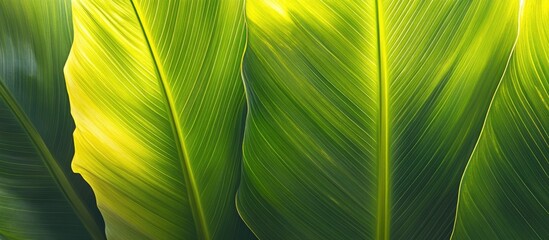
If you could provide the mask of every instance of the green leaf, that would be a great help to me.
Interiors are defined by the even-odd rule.
[[[547,225],[549,221],[549,145],[549,62],[549,1],[527,0],[525,3],[518,42],[508,70],[496,93],[480,138],[469,163],[462,182],[453,239],[549,239],[549,229]]]
[[[319,1],[249,0],[247,6],[248,42],[243,67],[249,109],[244,140],[244,163],[241,187],[237,196],[237,206],[243,219],[260,239],[446,239],[451,236],[460,179],[480,132],[493,95],[502,77],[517,36],[519,1],[345,1],[327,0]]]
[[[69,105],[63,77],[63,66],[68,55],[72,39],[70,1],[1,0],[0,5],[0,239],[104,239],[103,223],[90,188],[81,177],[71,171],[70,164],[74,151],[72,133],[74,126],[69,110]]]
[[[73,3],[75,27],[75,40],[65,71],[73,115],[76,123],[75,140],[76,151],[72,169],[82,174],[97,195],[98,204],[106,223],[107,237],[115,239],[244,239],[250,237],[250,233],[239,218],[234,205],[234,197],[239,181],[245,105],[245,98],[239,69],[245,42],[243,1],[227,0],[203,1],[119,1],[79,0]]]

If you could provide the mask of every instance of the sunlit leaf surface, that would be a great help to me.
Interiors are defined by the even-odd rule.
[[[0,0],[0,239],[254,239],[314,239],[549,239],[549,91],[549,2],[541,0],[472,1],[330,0],[291,1],[287,0],[72,0],[59,0]],[[74,27],[74,43],[69,57]]]
[[[105,219],[108,237],[114,239],[246,239],[251,235],[236,213],[234,201],[240,173],[241,147],[245,108],[245,100],[240,73],[240,64],[245,42],[243,2],[232,0],[200,1],[128,1],[78,0],[73,2],[75,41],[65,70],[73,115],[76,123],[75,139],[76,153],[73,164],[74,170],[82,174],[92,187],[97,197],[100,209]]]
[[[453,239],[549,239],[549,75],[549,1],[527,1],[525,3],[517,45],[506,74],[494,97],[484,129],[462,180],[457,216],[456,226],[454,230]]]

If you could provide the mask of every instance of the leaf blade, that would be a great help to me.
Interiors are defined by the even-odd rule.
[[[418,1],[405,4],[395,1],[337,3],[333,1],[317,1],[302,3],[257,0],[247,2],[249,41],[244,61],[244,74],[249,102],[249,109],[244,146],[244,174],[238,196],[239,212],[258,237],[268,239],[304,238],[333,239],[343,236],[351,239],[378,238],[446,238],[450,236],[460,175],[465,166],[479,132],[492,95],[502,75],[516,35],[518,4],[505,2],[494,5],[468,2],[454,3],[442,2],[422,4]],[[492,21],[496,16],[507,24],[500,25]],[[385,29],[376,29],[376,23],[382,24]],[[461,131],[459,126],[467,126],[469,131]],[[383,158],[385,144],[389,155]]]
[[[73,112],[77,125],[76,139],[77,149],[73,168],[81,172],[97,193],[101,211],[107,220],[107,235],[111,237],[217,238],[222,237],[236,238],[249,237],[249,233],[239,219],[233,204],[239,172],[240,146],[244,100],[238,68],[244,42],[242,1],[214,1],[199,3],[172,1],[165,2],[145,1],[116,2],[90,1],[77,1],[75,12],[76,22],[80,23],[76,29],[75,44],[66,72],[70,97],[74,99]],[[102,18],[110,21],[95,21]],[[118,199],[109,199],[114,194]]]
[[[452,239],[498,238],[503,239],[523,238],[528,239],[540,239],[547,238],[549,234],[545,226],[549,215],[546,207],[549,202],[546,192],[549,181],[548,168],[548,122],[544,117],[548,115],[549,107],[545,101],[548,91],[548,66],[546,41],[549,35],[543,24],[549,20],[544,12],[549,5],[541,1],[521,1],[524,6],[520,24],[520,31],[515,52],[511,60],[509,68],[495,96],[487,118],[485,127],[473,154],[462,180],[455,226]]]
[[[5,1],[1,4],[0,23],[2,31],[0,42],[0,52],[2,56],[0,67],[0,110],[2,114],[0,125],[0,152],[2,169],[0,191],[2,214],[0,218],[0,233],[10,238],[19,239],[39,238],[45,239],[104,238],[101,218],[96,208],[93,195],[84,181],[70,170],[70,162],[73,152],[72,131],[74,126],[70,116],[62,72],[62,68],[71,43],[70,5],[68,1],[35,2]]]

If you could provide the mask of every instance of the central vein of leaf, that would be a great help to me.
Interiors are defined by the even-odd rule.
[[[378,182],[378,199],[377,218],[376,222],[377,226],[376,233],[376,239],[389,239],[390,216],[389,195],[389,142],[388,138],[389,132],[388,120],[389,122],[388,93],[388,85],[386,63],[386,45],[385,33],[383,30],[383,18],[382,20],[383,9],[381,5],[380,0],[376,0],[376,21],[378,53],[378,69],[380,84],[380,116],[379,143]]]
[[[173,100],[173,96],[168,83],[160,67],[161,66],[156,55],[147,33],[144,27],[139,13],[133,0],[130,0],[134,11],[143,33],[145,39],[149,48],[149,51],[155,65],[155,69],[161,85],[161,88],[168,104],[169,117],[174,136],[175,141],[178,154],[182,162],[183,173],[187,187],[190,205],[197,232],[197,239],[211,239],[206,222],[199,193],[196,184],[194,174],[191,167],[187,153],[184,141],[183,142],[184,137],[180,127],[181,126]]]

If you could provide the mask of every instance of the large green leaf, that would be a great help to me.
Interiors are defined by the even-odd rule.
[[[549,2],[541,0],[526,0],[518,42],[508,70],[495,95],[480,139],[475,149],[462,181],[454,235],[453,239],[549,239],[549,101]]]
[[[266,239],[448,239],[452,229],[460,179],[480,132],[493,95],[502,77],[517,36],[519,8],[519,1],[359,1],[319,0],[314,1],[248,0],[247,5],[248,45],[244,59],[243,70],[249,106],[244,142],[244,161],[242,181],[237,198],[237,206],[242,217],[258,237]]]
[[[239,182],[245,99],[239,70],[245,42],[243,1],[227,0],[201,1],[133,1],[79,0],[72,3],[75,22],[75,40],[65,71],[73,115],[76,123],[75,140],[76,152],[73,164],[74,171],[81,173],[97,195],[98,205],[106,221],[107,236],[116,239],[246,239],[250,233],[238,216],[234,204],[235,193]]]
[[[91,190],[80,176],[72,173],[70,166],[73,153],[72,133],[74,125],[70,116],[68,100],[63,77],[63,66],[68,55],[72,39],[72,28],[70,18],[70,2],[63,0],[48,1],[30,0],[1,0],[0,5],[0,239],[104,239],[102,221]]]

